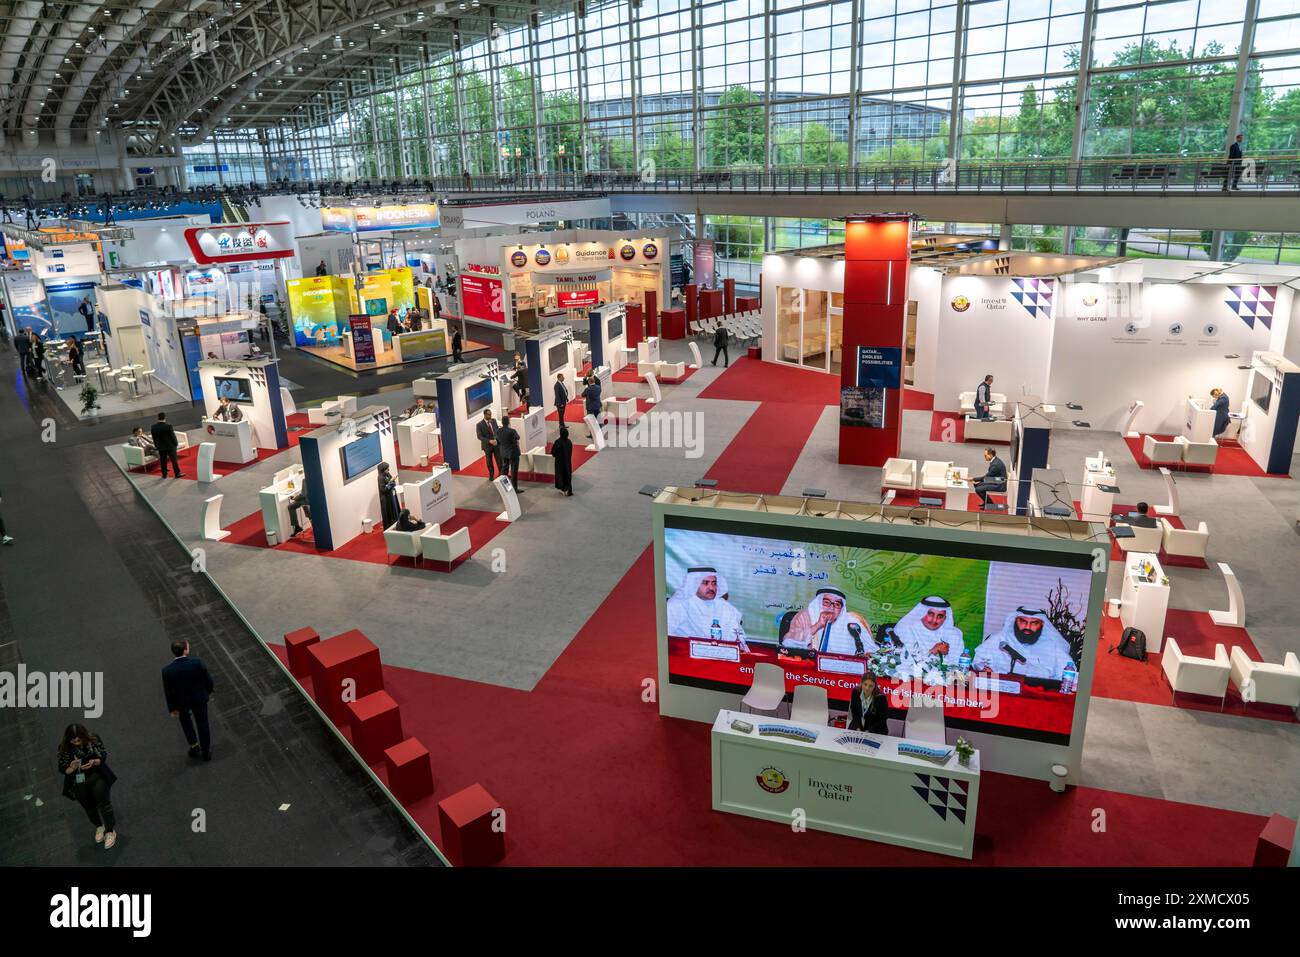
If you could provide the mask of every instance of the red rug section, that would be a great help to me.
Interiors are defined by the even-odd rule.
[[[585,448],[589,441],[585,424],[580,421],[575,429],[571,420],[565,424],[570,428],[570,439],[573,443],[572,468],[575,474],[581,466],[598,454]],[[465,469],[455,470],[453,474],[467,477],[488,478],[486,455],[482,456]],[[553,442],[547,442],[546,453],[551,453]],[[521,471],[521,483],[529,481]],[[549,484],[553,480],[549,479],[544,480]],[[436,461],[441,464],[441,456]]]
[[[1109,653],[1109,649],[1118,645],[1123,631],[1121,619],[1105,616],[1102,621],[1092,694],[1102,697],[1202,711],[1219,712],[1220,700],[1179,692],[1176,703],[1161,665],[1161,654],[1149,653],[1146,663]],[[1171,608],[1167,613],[1164,638],[1173,635],[1184,654],[1210,658],[1214,657],[1214,645],[1222,643],[1228,653],[1235,644],[1253,661],[1263,660],[1246,630],[1216,625],[1207,613]],[[1228,713],[1288,723],[1299,723],[1291,708],[1260,703],[1245,704],[1230,681],[1223,710]]]
[[[219,476],[239,471],[286,451],[286,449],[255,449],[255,458],[245,463],[214,461],[214,472]],[[183,480],[197,480],[197,465],[198,445],[196,444],[187,449],[180,450],[177,457],[181,467]],[[129,468],[130,473],[160,475],[159,463],[155,461],[144,467],[133,466]],[[296,439],[291,432],[290,447],[296,446]],[[168,476],[171,476],[170,463]]]
[[[823,411],[824,406],[781,402],[764,402],[753,413],[737,435],[709,469],[705,477],[716,480],[720,488],[729,491],[765,494],[779,494]]]
[[[837,376],[755,359],[738,358],[713,382],[700,393],[701,398],[739,401],[838,406],[840,399],[840,382]]]
[[[362,534],[332,551],[317,550],[312,528],[308,527],[301,535],[272,547],[267,543],[263,517],[260,510],[227,526],[225,530],[231,533],[226,543],[259,548],[273,548],[278,551],[321,556],[331,558],[385,565],[389,564],[416,567],[411,559],[388,555],[382,531],[376,528],[370,534]],[[496,521],[497,513],[472,509],[456,509],[452,519],[441,524],[441,534],[449,534],[462,528],[470,529],[471,551],[453,564],[454,568],[477,552],[505,528],[507,523]],[[447,570],[429,562],[421,562],[422,570],[445,571]]]
[[[637,374],[637,368],[636,363],[632,362],[612,374],[612,381],[626,384],[645,383],[644,377]],[[661,377],[657,380],[662,384],[680,384],[693,375],[699,369],[692,369],[688,363],[684,374],[678,378]]]
[[[795,833],[790,827],[711,810],[710,725],[659,717],[656,703],[641,700],[642,681],[656,673],[653,553],[647,548],[531,693],[384,666],[385,688],[401,706],[404,733],[420,738],[432,752],[436,793],[407,808],[423,829],[438,842],[436,802],[472,783],[481,783],[501,804],[508,816],[506,864],[517,866],[820,866],[849,859],[874,865],[962,866],[966,861],[817,831]],[[1264,817],[1082,787],[1054,795],[1045,783],[986,771],[981,780],[981,807],[976,826],[974,865],[1249,866]],[[1108,828],[1100,834],[1092,831],[1092,808],[1106,807]],[[526,728],[501,733],[511,716],[525,716]],[[1187,841],[1188,833],[1213,833],[1214,841]]]
[[[1243,448],[1234,442],[1220,443],[1220,446],[1212,473],[1252,477],[1291,478],[1290,474],[1266,473]],[[1125,435],[1124,440],[1138,467],[1148,470],[1158,469],[1162,465],[1169,467],[1174,474],[1185,469],[1181,464],[1154,463],[1142,453],[1145,434],[1135,437]],[[1209,473],[1208,467],[1198,466],[1189,466],[1185,471]],[[1171,435],[1151,434],[1153,438],[1163,441],[1173,440]]]
[[[903,392],[903,410],[933,411],[935,397],[933,393],[923,391],[910,388],[905,388]]]

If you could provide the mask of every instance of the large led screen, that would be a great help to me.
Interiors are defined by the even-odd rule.
[[[890,699],[891,717],[904,717],[913,694],[943,695],[946,725],[1061,744],[1069,743],[1093,577],[1088,556],[1025,551],[1013,556],[1029,560],[996,560],[971,546],[935,541],[917,543],[933,553],[763,537],[671,525],[694,524],[668,515],[665,528],[664,569],[669,682],[741,694],[750,687],[755,664],[768,662],[784,668],[787,692],[803,683],[824,687],[832,704],[844,710],[864,671],[872,672]]]

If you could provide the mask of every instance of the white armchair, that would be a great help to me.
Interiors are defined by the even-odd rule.
[[[424,558],[444,563],[450,572],[452,562],[469,552],[471,544],[468,528],[459,529],[449,535],[441,535],[440,526],[435,524],[426,529],[420,541]]]
[[[1287,706],[1294,708],[1300,706],[1300,660],[1295,653],[1287,652],[1284,665],[1251,661],[1239,646],[1233,646],[1230,653],[1231,682],[1241,692],[1244,703],[1256,702]],[[1248,684],[1252,685],[1248,701],[1247,690]]]
[[[123,444],[122,447],[126,463],[128,467],[137,467],[144,468],[159,460],[155,454],[150,454],[140,447],[129,444]]]
[[[891,489],[912,490],[916,489],[917,471],[916,460],[896,458],[890,458],[885,463],[882,472],[881,489]]]
[[[395,525],[384,530],[384,536],[387,553],[390,558],[394,556],[407,557],[413,559],[418,568],[422,554],[421,538],[430,528],[411,531],[399,531]]]
[[[1176,436],[1173,441],[1181,447],[1181,457],[1184,465],[1208,466],[1212,472],[1217,459],[1218,445],[1214,438],[1206,442],[1194,442],[1183,436]]]
[[[1209,533],[1207,523],[1201,520],[1197,529],[1175,528],[1166,518],[1159,518],[1162,534],[1162,551],[1169,555],[1199,558],[1203,559],[1206,557]]]
[[[1229,657],[1224,645],[1216,643],[1214,659],[1184,655],[1174,637],[1168,636],[1165,641],[1161,653],[1161,666],[1168,680],[1175,700],[1178,692],[1191,693],[1220,698],[1222,706],[1231,672]]]
[[[1179,442],[1158,440],[1149,434],[1144,436],[1142,452],[1145,458],[1153,464],[1182,463],[1183,447]]]
[[[953,467],[951,462],[931,461],[925,461],[922,466],[921,473],[920,489],[924,490],[947,491],[947,470]]]
[[[1122,552],[1158,553],[1161,549],[1163,544],[1163,529],[1159,526],[1149,527],[1116,522],[1117,527],[1121,525],[1132,530],[1134,536],[1115,539]]]
[[[976,393],[972,391],[958,393],[961,411],[965,415],[975,415],[975,399]],[[990,393],[990,414],[997,416],[1004,413],[1007,398],[1005,394],[997,393]]]

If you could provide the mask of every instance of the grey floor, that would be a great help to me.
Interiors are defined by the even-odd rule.
[[[722,371],[706,365],[683,384],[665,387],[661,412],[701,413],[704,439],[700,458],[686,458],[682,449],[607,449],[575,474],[575,498],[561,498],[547,485],[525,483],[522,517],[451,575],[204,542],[213,577],[257,632],[269,640],[307,624],[327,634],[360,626],[378,644],[387,663],[519,689],[532,689],[650,541],[649,499],[636,494],[642,485],[689,484],[707,471],[757,407],[753,402],[696,399]],[[1299,812],[1300,727],[1277,722],[1093,697],[1085,743],[1083,782],[1096,787],[1257,813]],[[1209,522],[1211,570],[1174,568],[1171,606],[1199,610],[1227,606],[1222,580],[1212,563],[1225,560],[1235,569],[1247,594],[1250,637],[1268,661],[1300,648],[1294,625],[1300,618],[1300,595],[1294,587],[1300,543],[1294,519],[1300,500],[1300,483],[1280,479],[1179,475],[1184,520]],[[257,510],[256,491],[299,453],[295,449],[221,479],[215,486],[131,476],[148,500],[186,542],[199,544],[202,498],[218,490],[224,495],[223,525]],[[872,500],[878,495],[879,471],[837,464],[837,409],[827,407],[785,484],[786,493],[817,485],[837,497]],[[1118,434],[1067,428],[1053,431],[1051,460],[1073,481],[1085,457],[1102,448],[1119,469],[1120,502],[1163,501],[1160,473],[1139,470]],[[912,458],[949,460],[982,472],[980,446],[929,442],[929,412],[907,412],[902,454]],[[499,499],[484,479],[455,478],[457,505],[497,511]],[[484,628],[483,608],[500,606],[509,620],[539,623],[535,628]],[[396,409],[411,404],[411,389],[400,386],[376,397]],[[664,343],[664,359],[690,361],[684,343]],[[646,386],[619,384],[616,394],[647,396]],[[575,442],[585,438],[581,425],[572,429]]]

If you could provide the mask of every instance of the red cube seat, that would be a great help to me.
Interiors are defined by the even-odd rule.
[[[505,855],[504,827],[495,823],[499,820],[499,805],[483,787],[477,783],[444,799],[437,804],[442,848],[452,863],[461,866],[486,866],[500,861]]]
[[[307,650],[311,660],[311,674],[314,696],[320,706],[336,725],[342,726],[349,721],[348,701],[357,700],[383,688],[383,678],[378,648],[361,632],[355,629],[309,646]]]
[[[408,805],[433,793],[433,781],[429,751],[417,738],[411,737],[387,748],[383,751],[389,789],[403,805]]]
[[[403,738],[399,706],[386,691],[379,690],[347,704],[354,747],[369,765],[381,760],[385,749],[400,742]]]
[[[302,679],[310,676],[311,666],[310,656],[307,649],[320,641],[320,637],[314,628],[305,627],[283,635],[287,653],[289,670],[295,678]]]

